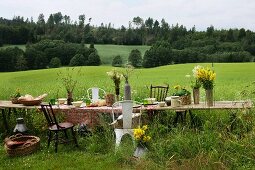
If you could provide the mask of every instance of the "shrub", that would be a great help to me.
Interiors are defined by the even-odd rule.
[[[70,60],[70,64],[68,65],[73,66],[81,66],[85,65],[86,62],[84,56],[81,54],[77,54]]]
[[[55,58],[52,58],[49,64],[49,67],[52,68],[57,68],[61,66],[61,60],[57,57],[53,57]]]
[[[101,64],[101,60],[99,56],[96,52],[94,52],[90,54],[88,58],[88,63],[87,61],[88,65],[94,66],[97,66]]]
[[[123,63],[122,59],[120,55],[118,55],[114,57],[112,61],[112,66],[117,67],[121,67]]]
[[[135,67],[141,67],[142,65],[142,59],[141,52],[137,49],[134,50],[133,49],[129,55],[128,60],[131,65]]]

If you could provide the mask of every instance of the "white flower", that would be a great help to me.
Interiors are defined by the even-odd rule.
[[[196,78],[197,78],[197,73],[199,69],[204,68],[202,66],[198,65],[197,66],[196,65],[192,71],[193,73],[193,77]]]

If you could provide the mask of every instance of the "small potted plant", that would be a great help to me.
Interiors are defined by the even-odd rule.
[[[174,85],[175,93],[174,91],[173,96],[179,96],[181,101],[182,106],[183,105],[186,105],[191,104],[191,92],[186,89],[185,87],[181,87],[180,85],[176,85],[175,87]]]
[[[20,89],[16,89],[15,93],[10,96],[11,100],[12,103],[15,104],[20,104],[19,100],[17,99],[20,97],[21,97]]]
[[[75,77],[76,75],[80,75],[80,73],[81,69],[77,70],[77,73],[74,69],[74,68],[71,69],[67,68],[65,72],[61,72],[61,71],[57,73],[58,77],[62,83],[66,90],[67,94],[67,103],[68,105],[72,105],[73,99],[73,93],[74,89],[76,86],[78,81],[77,81]]]

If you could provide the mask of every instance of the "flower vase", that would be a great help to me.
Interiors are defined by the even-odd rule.
[[[208,107],[213,106],[213,89],[206,89],[206,104]]]
[[[200,89],[198,88],[193,88],[193,98],[194,104],[199,104],[200,96]]]
[[[131,88],[128,82],[128,81],[125,82],[124,91],[124,100],[131,100]]]
[[[73,99],[72,92],[67,92],[67,105],[72,105]]]
[[[119,87],[115,87],[116,101],[119,101],[120,88]]]
[[[140,144],[138,144],[135,151],[133,156],[139,158],[140,158],[145,155],[148,150],[144,145]]]

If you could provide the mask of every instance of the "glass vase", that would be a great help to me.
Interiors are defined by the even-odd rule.
[[[116,101],[119,101],[120,88],[119,87],[115,87]]]
[[[198,88],[193,88],[193,98],[194,104],[199,104],[200,96],[200,89]]]
[[[67,92],[67,105],[72,105],[73,99],[73,97],[72,92]]]
[[[206,105],[209,107],[213,106],[213,89],[206,89]]]

